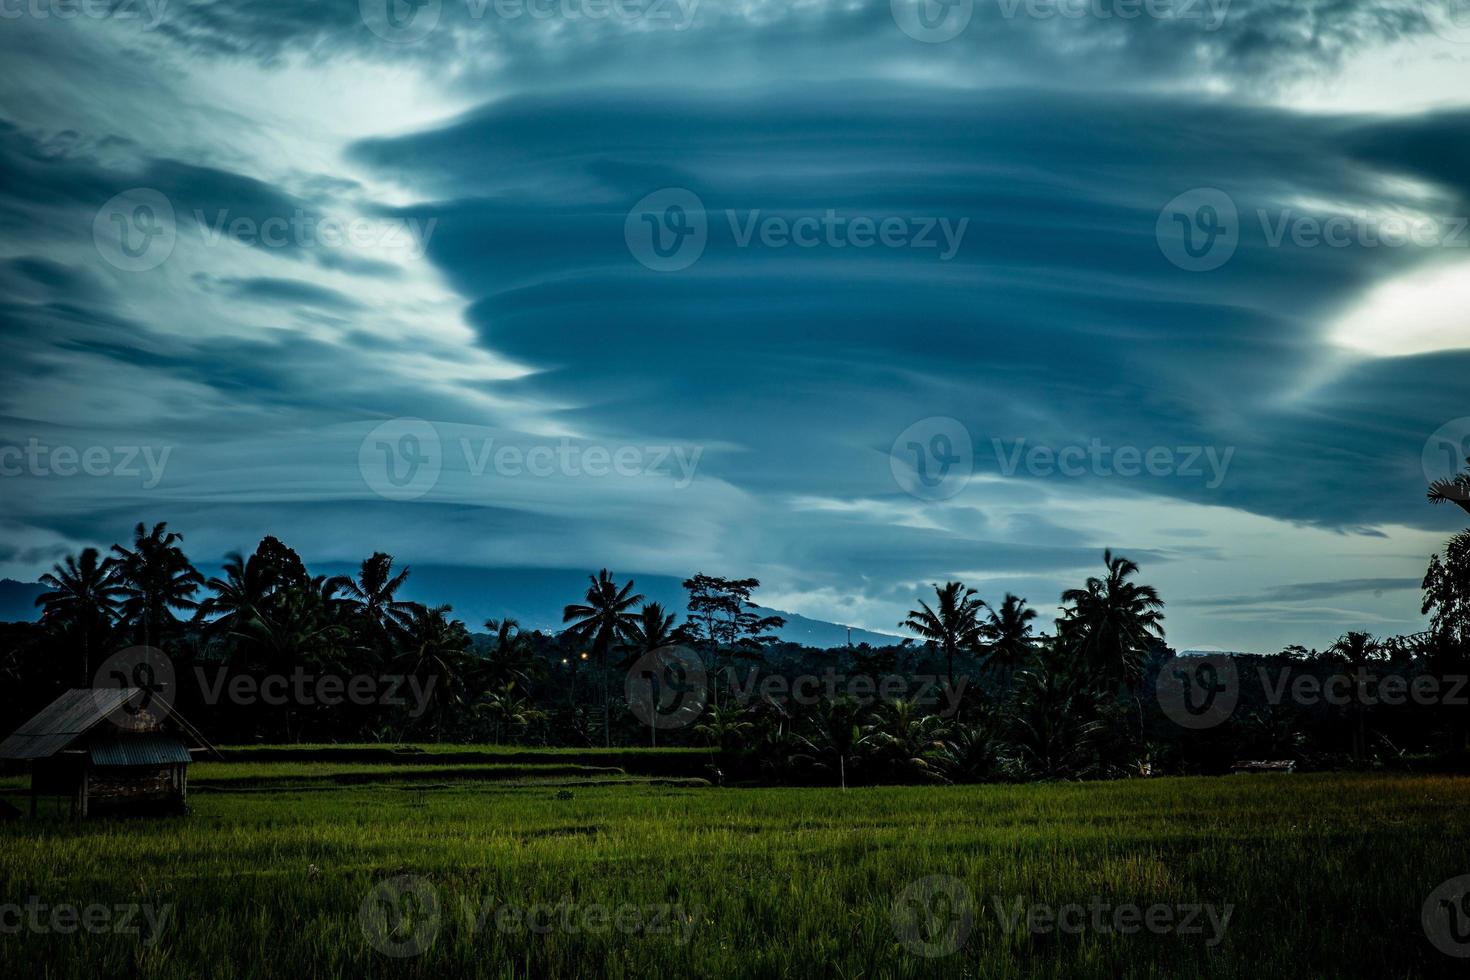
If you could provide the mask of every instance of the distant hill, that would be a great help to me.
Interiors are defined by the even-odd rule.
[[[403,591],[404,598],[423,603],[448,603],[473,631],[482,631],[484,620],[509,616],[518,620],[524,629],[560,630],[563,605],[580,599],[588,584],[588,572],[571,570],[483,568],[455,566],[414,565]],[[762,615],[779,615],[787,619],[787,626],[778,632],[782,639],[815,647],[838,647],[848,643],[847,626],[763,607]],[[33,602],[45,589],[39,584],[6,579],[0,581],[0,621],[33,621],[40,615]],[[633,574],[637,589],[650,601],[659,602],[682,619],[686,598],[679,577]],[[855,645],[866,642],[874,646],[897,644],[902,638],[853,627],[851,641]],[[343,575],[356,571],[352,565],[312,562],[311,569],[314,574]],[[199,568],[207,577],[219,574],[219,567],[203,565]]]

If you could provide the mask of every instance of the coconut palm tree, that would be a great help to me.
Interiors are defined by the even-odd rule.
[[[1383,658],[1384,650],[1383,644],[1366,632],[1350,631],[1342,636],[1328,651],[1346,665],[1353,681],[1355,694],[1350,703],[1350,712],[1352,716],[1352,754],[1355,761],[1360,763],[1366,758],[1366,710],[1368,677],[1367,672],[1370,666]]]
[[[99,555],[96,548],[86,548],[78,555],[68,556],[49,573],[42,575],[39,581],[50,589],[36,598],[35,604],[43,609],[42,622],[55,624],[80,636],[82,651],[81,665],[83,686],[91,686],[91,650],[94,640],[100,641],[112,628],[117,616],[118,599],[124,592],[115,575],[115,569]]]
[[[380,643],[386,641],[394,630],[407,627],[414,614],[413,603],[398,599],[397,594],[409,575],[409,569],[405,568],[397,574],[393,573],[393,557],[387,553],[377,552],[361,563],[358,579],[342,579],[342,590],[356,605],[359,614]]]
[[[841,788],[846,791],[849,763],[876,744],[875,730],[868,721],[866,708],[854,699],[841,697],[834,699],[823,699],[809,716],[808,732],[795,734],[795,742],[805,751],[811,753],[817,768],[827,768],[828,761],[836,763]]]
[[[277,587],[276,577],[268,564],[256,553],[246,559],[238,551],[227,554],[222,576],[210,578],[204,585],[214,593],[200,602],[196,614],[196,619],[205,623],[206,632],[225,634],[240,634],[250,622],[260,620]]]
[[[1428,499],[1433,503],[1452,502],[1470,513],[1470,459],[1466,459],[1467,469],[1453,477],[1437,480],[1430,484],[1427,493]]]
[[[982,637],[979,615],[984,603],[976,597],[975,590],[967,588],[960,582],[949,582],[942,587],[935,585],[937,609],[932,609],[921,600],[918,609],[909,611],[907,619],[898,624],[940,648],[945,656],[948,680],[952,689],[954,680],[954,659],[957,653],[974,651],[978,648]]]
[[[1140,680],[1145,662],[1152,647],[1162,642],[1163,603],[1154,587],[1129,581],[1139,570],[1137,563],[1106,550],[1103,556],[1108,573],[1104,578],[1090,577],[1083,588],[1069,589],[1060,596],[1065,609],[1058,623],[1059,636],[1066,650],[1086,664],[1100,686],[1134,685]]]
[[[944,720],[936,715],[924,713],[915,701],[899,699],[881,705],[873,739],[885,760],[895,773],[906,780],[913,779],[932,782],[943,779],[936,767],[935,762],[943,753],[947,726]]]
[[[474,712],[492,718],[494,725],[494,742],[499,745],[503,729],[508,725],[515,739],[524,733],[532,724],[545,718],[546,713],[537,709],[532,702],[518,693],[514,682],[507,682],[499,687],[487,692],[475,706]]]
[[[582,641],[591,643],[602,672],[602,684],[605,746],[610,747],[610,720],[607,665],[606,661],[609,649],[628,636],[639,616],[630,609],[644,600],[643,594],[631,594],[634,584],[631,580],[620,588],[605,567],[595,577],[589,576],[590,584],[584,602],[565,606],[563,612],[563,622],[568,624],[568,631]]]
[[[1012,673],[1027,663],[1033,652],[1032,621],[1037,618],[1037,611],[1027,606],[1026,600],[1007,592],[998,610],[986,605],[986,619],[981,628],[985,639],[988,665],[1002,672],[1004,689],[1009,689]]]
[[[627,627],[626,640],[633,658],[678,642],[681,635],[675,625],[676,614],[666,613],[661,603],[645,603],[640,609],[637,616]]]
[[[123,620],[132,624],[145,645],[154,646],[167,630],[178,622],[172,610],[192,610],[198,606],[192,597],[203,583],[203,577],[192,565],[178,544],[183,539],[180,534],[168,531],[164,522],[156,523],[150,531],[140,521],[135,528],[132,549],[115,543],[107,563],[120,583],[122,600],[121,613]]]
[[[396,632],[399,649],[399,660],[408,675],[420,679],[428,700],[436,709],[435,737],[442,735],[445,714],[450,706],[461,701],[462,676],[470,666],[468,652],[472,640],[462,621],[450,619],[451,605],[429,607],[414,603],[409,605],[406,621]]]

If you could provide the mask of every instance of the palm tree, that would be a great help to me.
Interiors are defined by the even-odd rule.
[[[999,610],[986,606],[987,618],[982,630],[986,643],[988,664],[1002,670],[1005,689],[1009,689],[1012,672],[1028,662],[1033,653],[1032,621],[1038,616],[1037,611],[1027,606],[1026,600],[1007,592]]]
[[[214,593],[199,603],[195,619],[206,622],[206,631],[233,634],[240,634],[249,623],[260,620],[275,591],[277,583],[274,573],[260,555],[254,553],[246,560],[238,551],[227,555],[223,568],[223,576],[211,578],[204,585]]]
[[[81,634],[83,686],[91,686],[90,652],[93,639],[111,628],[116,618],[118,598],[123,591],[115,576],[115,570],[108,562],[101,560],[96,548],[86,548],[77,556],[68,556],[49,573],[41,576],[40,582],[51,590],[36,597],[35,604],[43,608],[43,622],[54,622]]]
[[[1366,756],[1366,719],[1367,671],[1370,665],[1381,658],[1384,651],[1382,643],[1365,632],[1351,631],[1343,635],[1328,651],[1346,664],[1350,671],[1356,692],[1350,703],[1352,718],[1352,754],[1355,761],[1362,762]]]
[[[819,768],[825,768],[824,759],[831,758],[837,763],[840,785],[844,792],[847,787],[846,776],[849,762],[876,743],[874,728],[868,722],[865,708],[853,698],[840,697],[832,700],[823,699],[810,717],[809,734],[795,736],[796,743],[814,756]]]
[[[475,708],[476,713],[487,715],[494,720],[494,742],[499,745],[503,727],[508,724],[515,733],[523,733],[532,723],[545,719],[546,713],[536,709],[533,703],[516,692],[514,682],[508,682],[485,694]]]
[[[674,623],[677,616],[666,612],[661,603],[646,603],[641,607],[636,618],[626,628],[626,642],[632,649],[632,655],[636,657],[678,642],[679,632]]]
[[[462,677],[469,665],[467,651],[471,643],[469,633],[461,621],[449,619],[450,605],[429,607],[414,603],[409,605],[405,624],[398,629],[400,660],[409,675],[423,681],[428,700],[435,705],[437,717],[436,736],[442,735],[444,715],[449,706],[460,701],[459,689]]]
[[[638,615],[629,610],[636,604],[644,601],[642,594],[630,594],[634,584],[631,580],[619,589],[608,570],[603,568],[596,577],[588,576],[591,584],[586,593],[584,603],[564,606],[563,622],[569,624],[568,631],[585,642],[590,641],[597,656],[602,675],[605,746],[610,748],[610,717],[606,658],[609,648],[629,635],[633,626],[638,620]]]
[[[1058,624],[1059,635],[1068,651],[1086,663],[1100,686],[1134,685],[1141,679],[1144,663],[1152,647],[1163,641],[1163,603],[1155,588],[1128,580],[1140,570],[1137,564],[1123,557],[1114,558],[1109,549],[1103,555],[1108,572],[1105,578],[1089,577],[1084,588],[1067,590],[1060,598],[1066,610]]]
[[[405,628],[413,616],[413,603],[397,599],[397,593],[409,575],[409,568],[393,575],[393,556],[376,551],[372,556],[362,562],[357,580],[342,579],[342,590],[356,603],[359,613],[380,642],[384,642],[395,628]]]
[[[492,619],[485,622],[485,629],[494,636],[493,645],[486,656],[475,680],[479,690],[497,689],[506,685],[518,684],[525,688],[529,683],[531,673],[537,668],[538,663],[516,619],[507,617],[499,620]]]
[[[1470,459],[1466,459],[1467,469],[1452,477],[1434,481],[1429,487],[1427,493],[1428,499],[1433,503],[1453,502],[1470,513]]]
[[[192,598],[203,582],[203,577],[192,565],[178,544],[183,539],[180,534],[167,531],[165,522],[158,522],[149,532],[141,521],[135,527],[132,549],[115,544],[107,563],[120,582],[122,599],[121,614],[123,619],[134,624],[145,645],[153,646],[167,628],[177,623],[172,609],[194,609],[198,605]]]
[[[947,725],[940,717],[922,712],[915,701],[898,699],[881,706],[879,722],[874,733],[874,739],[896,774],[906,779],[916,778],[925,781],[938,781],[942,780],[934,765],[935,760],[943,754]]]
[[[927,641],[940,647],[945,656],[949,683],[952,689],[954,680],[954,657],[958,652],[975,650],[981,641],[981,627],[978,617],[984,603],[976,597],[975,590],[967,588],[960,582],[950,582],[942,587],[935,585],[937,611],[919,600],[920,609],[909,611],[907,619],[899,624]]]

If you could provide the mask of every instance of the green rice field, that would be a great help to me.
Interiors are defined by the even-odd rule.
[[[1470,781],[1445,776],[1277,775],[1010,786],[745,789],[708,786],[691,773],[575,772],[591,762],[585,753],[562,763],[522,759],[523,776],[502,771],[515,762],[401,762],[264,758],[256,751],[193,767],[190,816],[74,822],[44,803],[40,817],[0,824],[0,976],[41,977],[783,977],[1412,977],[1462,975],[1470,965],[1432,944],[1420,916],[1438,885],[1470,871]],[[0,784],[9,802],[23,806],[23,777]]]

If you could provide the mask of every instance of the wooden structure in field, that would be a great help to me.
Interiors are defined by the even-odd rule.
[[[70,797],[75,816],[109,813],[181,813],[187,809],[187,773],[195,751],[215,751],[197,731],[153,693],[143,688],[73,689],[66,692],[0,744],[0,759],[29,761],[31,768],[30,814],[35,817],[39,795]]]

